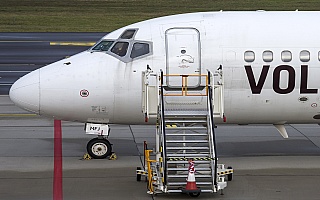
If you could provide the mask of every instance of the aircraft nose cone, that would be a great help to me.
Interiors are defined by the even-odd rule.
[[[9,92],[10,99],[19,107],[28,111],[30,111],[39,114],[40,108],[39,103],[40,105],[40,70],[36,70],[36,71],[30,73],[24,76],[15,82],[12,86]]]

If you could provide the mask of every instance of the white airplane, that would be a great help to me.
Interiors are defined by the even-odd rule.
[[[320,97],[319,93],[320,81],[320,27],[314,22],[320,18],[320,12],[267,12],[263,11],[243,12],[222,12],[222,11],[184,14],[157,18],[130,25],[119,29],[105,36],[90,49],[78,54],[33,71],[16,81],[10,91],[10,98],[18,106],[24,109],[41,115],[64,120],[91,123],[91,129],[102,128],[104,124],[145,124],[145,113],[141,111],[143,102],[143,73],[147,71],[156,73],[162,70],[165,75],[175,74],[184,75],[203,75],[210,71],[223,73],[223,90],[219,116],[215,118],[216,123],[241,124],[274,124],[283,137],[288,137],[284,124],[289,123],[319,123],[320,115]],[[97,158],[103,158],[110,154],[110,142],[100,137],[88,143],[90,153]],[[192,77],[187,84],[187,88],[196,88],[203,84],[203,79]],[[178,89],[177,77],[166,79],[167,86],[173,90]],[[201,107],[204,100],[200,98],[193,105]],[[93,145],[100,147],[94,150]],[[155,123],[154,119],[147,123]],[[182,107],[187,102],[182,102]]]

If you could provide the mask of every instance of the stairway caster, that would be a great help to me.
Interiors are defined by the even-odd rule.
[[[227,181],[232,181],[233,177],[233,173],[229,174],[227,176]],[[227,169],[234,169],[230,166],[228,166]]]
[[[137,173],[136,176],[136,181],[140,182],[141,180],[142,175]],[[137,167],[137,170],[142,170],[141,167]]]
[[[102,159],[106,158],[112,154],[112,147],[110,143],[107,139],[103,138],[95,138],[91,140],[90,140],[87,145],[87,151],[90,156],[95,159]]]
[[[187,190],[183,188],[182,190],[181,188],[182,193],[187,194],[192,197],[198,197],[201,193],[201,189],[197,188],[199,189],[190,190]]]
[[[198,197],[200,194],[200,192],[191,192],[188,194],[192,197]]]

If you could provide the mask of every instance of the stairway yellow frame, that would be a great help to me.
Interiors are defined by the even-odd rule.
[[[154,163],[158,161],[154,160],[151,160],[150,157],[150,153],[154,150],[145,150],[145,158],[147,162],[148,178],[148,188],[150,193],[154,193],[153,182],[154,182],[153,177],[154,173],[151,167],[151,163]]]

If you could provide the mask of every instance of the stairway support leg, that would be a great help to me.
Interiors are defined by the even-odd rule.
[[[159,161],[161,156],[161,152],[160,147],[161,149],[160,144],[160,135],[157,129],[156,132],[156,160]]]

